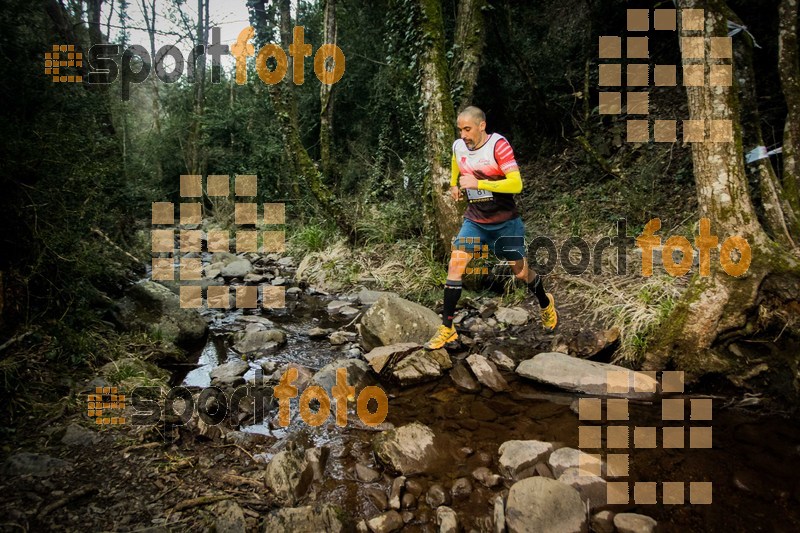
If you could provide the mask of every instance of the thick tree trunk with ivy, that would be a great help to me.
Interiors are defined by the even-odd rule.
[[[444,250],[449,250],[452,237],[456,235],[460,225],[460,216],[457,204],[450,195],[450,163],[452,151],[452,143],[455,137],[455,115],[449,89],[448,76],[448,68],[444,48],[444,30],[440,0],[420,0],[423,36],[420,65],[421,99],[423,107],[424,131],[426,142],[426,157],[428,165],[428,178],[427,182],[431,196],[438,240]]]
[[[335,173],[332,151],[332,134],[334,111],[333,91],[336,86],[320,83],[320,100],[321,104],[320,115],[320,162],[323,175],[331,181]],[[336,8],[336,0],[324,0],[323,35],[322,42],[328,44],[337,44],[336,18],[335,14]]]
[[[783,148],[783,185],[788,202],[794,210],[796,216],[800,217],[800,51],[798,47],[798,0],[781,0],[779,7],[779,56],[778,67],[782,89],[784,94],[788,110],[784,129]]]
[[[644,368],[657,369],[671,365],[686,372],[690,378],[709,373],[721,373],[740,378],[748,373],[756,363],[736,346],[736,340],[756,336],[762,329],[785,326],[788,334],[797,334],[797,325],[790,323],[792,306],[796,306],[800,297],[800,269],[796,258],[768,237],[759,223],[749,195],[743,160],[739,99],[734,87],[687,87],[689,118],[697,120],[730,120],[732,125],[732,142],[701,142],[692,144],[692,158],[701,217],[710,218],[712,235],[718,235],[721,244],[730,235],[741,235],[749,244],[752,254],[752,262],[748,271],[741,277],[731,277],[719,267],[718,254],[712,253],[710,276],[695,276],[683,297],[656,337],[654,349],[646,356]],[[679,0],[679,9],[693,8],[705,10],[705,36],[727,36],[724,1],[718,0]],[[795,372],[797,359],[787,363],[786,372]],[[710,40],[705,38],[706,57],[710,57]],[[764,362],[773,370],[779,365],[771,359]],[[793,394],[797,393],[798,383],[794,382]],[[684,64],[697,62],[684,58]]]
[[[785,198],[782,187],[769,158],[762,158],[751,163],[745,168],[755,175],[758,188],[759,201],[757,207],[761,215],[764,228],[772,239],[789,248],[795,247],[794,238],[798,238],[798,220],[793,210]],[[759,111],[753,62],[753,46],[751,37],[743,32],[733,38],[733,84],[738,90],[741,104],[742,144],[744,153],[764,144]],[[728,9],[725,14],[728,19],[740,25],[744,24],[734,12]]]
[[[292,56],[287,54],[289,60],[287,73],[283,80],[276,84],[267,86],[282,131],[286,157],[291,164],[297,177],[303,181],[319,206],[334,222],[337,226],[352,242],[355,237],[355,232],[350,218],[328,188],[322,182],[322,176],[301,141],[297,105],[291,74],[292,70]],[[258,43],[256,50],[269,42],[275,26],[274,20],[270,20],[273,11],[267,9],[266,0],[257,0],[248,2],[252,24],[255,29]],[[287,51],[292,41],[292,23],[290,11],[290,0],[280,0],[278,8],[280,36],[282,48]]]
[[[485,36],[484,11],[488,4],[487,0],[460,0],[458,8],[455,32],[452,69],[453,74],[452,93],[458,109],[462,109],[472,103],[475,85],[480,67],[482,54],[485,43]]]

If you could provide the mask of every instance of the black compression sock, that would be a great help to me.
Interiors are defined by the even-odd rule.
[[[442,324],[448,327],[452,327],[453,318],[455,313],[456,306],[460,297],[462,290],[462,282],[448,279],[445,284],[444,297],[442,316]]]
[[[535,295],[538,301],[541,308],[545,308],[550,304],[549,299],[546,294],[541,280],[541,276],[536,273],[534,280],[527,284],[530,292]]]

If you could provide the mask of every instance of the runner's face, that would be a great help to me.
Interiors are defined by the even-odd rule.
[[[463,115],[458,117],[457,125],[460,133],[460,137],[465,143],[469,150],[473,150],[483,142],[485,134],[485,121],[478,122],[472,117],[468,115]]]

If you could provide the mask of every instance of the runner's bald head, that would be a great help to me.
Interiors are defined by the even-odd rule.
[[[475,122],[476,124],[480,124],[481,122],[485,122],[486,118],[485,113],[479,108],[475,106],[468,106],[462,110],[459,114],[459,118],[468,118]]]

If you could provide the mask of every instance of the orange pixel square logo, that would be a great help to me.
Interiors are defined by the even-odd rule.
[[[125,409],[126,405],[126,395],[118,393],[118,387],[96,387],[94,394],[89,394],[87,398],[87,413],[90,418],[94,418],[97,425],[121,425],[126,423],[126,418],[123,416],[109,416],[108,411],[121,411]]]
[[[734,142],[730,121],[720,117],[703,120],[653,120],[649,118],[649,93],[652,87],[678,87],[677,72],[682,72],[682,85],[686,87],[730,87],[732,83],[732,38],[728,36],[717,37],[706,35],[704,27],[705,13],[704,9],[652,9],[627,9],[626,36],[600,36],[598,51],[598,85],[600,89],[598,101],[599,115],[646,115],[626,119],[627,142],[634,143],[660,142],[673,143],[678,141],[679,122],[683,143],[703,142],[720,143]],[[651,65],[647,33],[652,31],[680,32],[677,39],[683,60],[680,70],[676,65]],[[624,85],[621,74],[624,70],[626,74]],[[626,106],[622,105],[624,91]],[[677,23],[679,14],[681,23],[679,28]]]
[[[52,46],[52,52],[45,52],[45,58],[44,73],[52,77],[53,82],[81,83],[83,79],[82,75],[68,74],[64,69],[69,67],[80,68],[83,66],[83,56],[82,52],[76,52],[74,45],[56,44]]]
[[[151,251],[152,255],[151,279],[180,281],[180,307],[185,308],[230,308],[232,298],[237,308],[255,308],[259,307],[270,308],[285,308],[285,286],[228,284],[203,286],[207,271],[214,271],[208,261],[203,262],[203,253],[231,252],[242,253],[280,253],[285,251],[285,231],[274,227],[285,225],[285,205],[281,203],[256,204],[253,197],[257,196],[257,175],[235,175],[233,191],[230,186],[230,176],[224,175],[180,175],[180,212],[178,228],[174,227],[176,220],[175,205],[171,202],[153,202],[152,207]],[[235,225],[247,229],[202,229],[203,197],[231,197],[232,192],[236,199],[233,204]],[[218,270],[210,278],[220,275]]]

